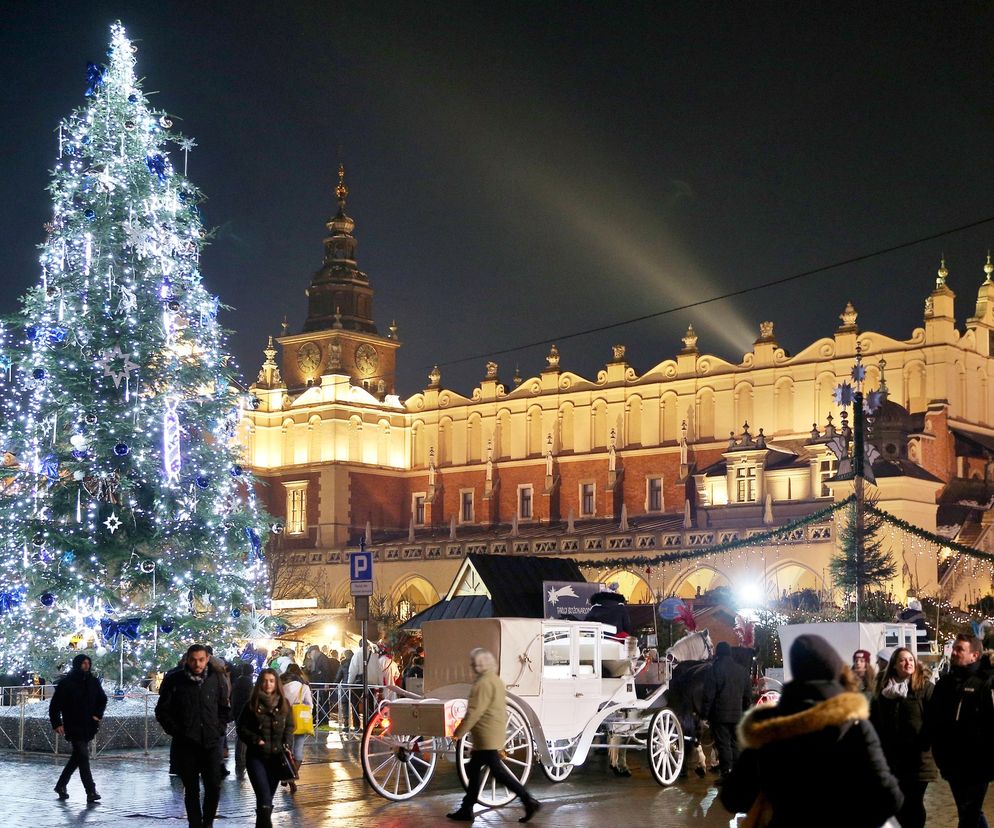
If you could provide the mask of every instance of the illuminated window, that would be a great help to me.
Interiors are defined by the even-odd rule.
[[[663,507],[663,487],[662,489],[663,480],[661,476],[647,478],[647,511],[654,512],[662,511]]]
[[[422,526],[425,524],[426,512],[426,493],[416,493],[412,495],[412,513],[415,525]]]
[[[289,482],[283,483],[287,494],[286,513],[286,533],[292,535],[304,534],[307,529],[307,481]]]
[[[470,523],[474,522],[474,494],[473,490],[462,490],[460,494],[460,518],[462,523]]]
[[[520,485],[518,491],[518,514],[520,519],[531,519],[533,515],[533,487],[530,485]]]
[[[737,502],[755,502],[757,499],[756,478],[756,468],[752,466],[744,466],[736,469],[735,476],[736,480]]]
[[[827,459],[821,460],[819,466],[819,475],[821,483],[820,496],[827,497],[832,494],[826,482],[838,473],[838,458]]]
[[[580,483],[580,513],[584,516],[593,516],[595,513],[595,486],[593,482]]]

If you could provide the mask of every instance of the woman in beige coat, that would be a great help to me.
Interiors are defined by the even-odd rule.
[[[488,651],[478,647],[470,653],[471,665],[476,677],[469,696],[466,714],[454,733],[455,740],[471,732],[473,740],[473,749],[466,769],[467,790],[459,810],[446,815],[450,820],[471,822],[474,818],[473,807],[477,802],[483,766],[488,767],[492,777],[519,796],[525,808],[525,815],[518,822],[528,822],[540,806],[540,802],[532,797],[518,780],[507,769],[500,760],[499,750],[503,748],[506,738],[507,719],[506,688],[497,673],[495,657]]]

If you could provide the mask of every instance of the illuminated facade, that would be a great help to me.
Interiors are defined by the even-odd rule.
[[[289,565],[307,568],[303,584],[330,607],[348,604],[346,547],[368,531],[379,559],[377,589],[392,605],[413,612],[443,596],[467,552],[570,555],[580,562],[688,550],[729,542],[814,513],[849,494],[852,483],[831,483],[837,462],[827,443],[845,424],[833,399],[834,388],[849,376],[858,347],[867,366],[867,388],[886,383],[890,400],[878,417],[873,439],[880,453],[876,491],[880,507],[915,525],[987,549],[986,491],[994,456],[994,267],[988,262],[966,330],[957,328],[944,264],[926,301],[923,321],[905,341],[857,329],[857,312],[848,304],[837,329],[791,356],[778,346],[772,322],[763,322],[753,348],[737,365],[700,351],[692,327],[678,353],[638,375],[620,345],[592,380],[563,368],[554,345],[539,374],[505,385],[491,362],[478,386],[465,395],[444,387],[439,370],[432,370],[426,388],[401,401],[394,389],[397,326],[381,337],[372,319],[372,286],[357,264],[353,221],[345,212],[347,190],[340,171],[337,214],[328,224],[324,263],[308,289],[308,317],[300,333],[278,337],[282,361],[271,338],[254,392],[260,404],[242,420],[249,464],[268,485],[262,496],[286,528],[277,544]],[[807,588],[831,592],[827,569],[838,527],[830,520],[805,526],[789,540],[656,567],[591,566],[587,578],[617,581],[639,601],[657,593],[690,595],[723,583],[779,595]],[[889,538],[900,572],[891,588],[895,595],[940,593],[962,604],[990,591],[990,571],[967,562],[941,563],[943,550],[896,532]]]

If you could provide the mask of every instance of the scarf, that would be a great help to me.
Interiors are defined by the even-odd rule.
[[[890,699],[907,698],[910,682],[909,680],[897,681],[893,678],[888,680],[881,693],[884,697]]]
[[[280,696],[276,693],[267,694],[260,691],[258,698],[259,711],[267,714],[272,715],[278,707],[280,702]]]

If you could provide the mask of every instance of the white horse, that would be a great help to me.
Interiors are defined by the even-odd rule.
[[[672,665],[681,661],[695,661],[710,660],[715,653],[708,629],[704,629],[686,634],[665,651],[665,660]]]

